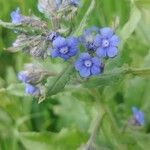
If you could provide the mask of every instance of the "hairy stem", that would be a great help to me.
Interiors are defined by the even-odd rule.
[[[1,20],[0,21],[0,25],[8,29],[14,30],[24,33],[35,34],[35,33],[39,34],[43,34],[44,33],[40,30],[26,26],[24,26],[21,24],[16,25],[12,23],[5,22]]]
[[[98,132],[98,130],[100,127],[106,114],[106,113],[105,111],[101,117],[100,117],[99,113],[98,116],[96,118],[92,133],[91,134],[91,135],[84,149],[82,150],[91,150],[92,148],[92,146],[96,138],[96,136]]]

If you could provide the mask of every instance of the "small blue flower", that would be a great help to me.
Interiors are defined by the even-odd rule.
[[[83,43],[85,47],[86,48],[88,49],[86,50],[91,50],[95,51],[96,49],[96,47],[94,43],[95,36],[98,32],[98,28],[94,26],[93,27],[86,29],[83,33],[83,34],[80,39],[81,41],[81,43]]]
[[[88,77],[92,75],[97,75],[101,73],[102,71],[102,67],[101,69],[102,64],[100,60],[96,57],[92,57],[87,53],[82,53],[79,58],[75,63],[75,68],[78,72],[79,71],[81,77]]]
[[[100,34],[97,34],[94,41],[94,44],[97,48],[96,52],[97,56],[102,57],[108,57],[112,58],[116,56],[118,52],[118,48],[117,47],[120,41],[119,37],[115,35],[112,29],[107,27],[100,29]]]
[[[35,97],[40,95],[40,89],[37,87],[33,86],[29,84],[26,84],[25,87],[25,93],[30,95],[35,96]]]
[[[11,14],[12,23],[15,24],[20,24],[23,19],[23,18],[20,13],[20,9],[18,7],[15,12],[14,10]]]
[[[136,124],[142,126],[140,125],[144,125],[145,119],[144,118],[144,114],[141,110],[140,112],[137,107],[132,107],[133,118],[135,123]]]
[[[51,55],[53,58],[58,57],[62,58],[62,59],[66,60],[75,55],[76,55],[76,54],[78,50],[78,42],[77,38],[73,37],[66,38],[60,37],[57,38],[52,42],[53,48],[51,52]]]
[[[26,83],[28,83],[30,79],[29,76],[28,76],[26,71],[22,71],[18,73],[18,79],[23,82]]]
[[[18,79],[24,83],[30,83],[34,84],[38,82],[39,79],[41,79],[41,72],[39,72],[39,73],[34,71],[33,73],[28,71],[22,71],[18,73]]]

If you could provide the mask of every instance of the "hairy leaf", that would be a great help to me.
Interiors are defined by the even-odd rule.
[[[47,132],[43,132],[45,133],[39,132],[41,133],[36,132],[20,133],[21,141],[27,150],[32,150],[34,147],[37,150],[70,150],[77,149],[82,143],[83,142],[87,139],[87,136],[84,134],[76,130],[70,130],[64,129],[60,131],[62,132],[57,133]]]
[[[70,75],[72,74],[74,70],[74,66],[72,64],[70,65],[69,63],[69,66],[63,70],[61,74],[56,77],[51,77],[47,79],[47,83],[46,84],[47,90],[46,95],[49,96],[57,94],[59,92],[64,89],[65,86],[70,79]]]
[[[126,41],[131,35],[135,30],[141,18],[141,13],[139,9],[135,6],[131,6],[134,8],[132,8],[130,17],[127,23],[126,23],[121,31],[120,35],[122,40],[122,46]]]

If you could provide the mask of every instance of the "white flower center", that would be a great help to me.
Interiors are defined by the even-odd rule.
[[[104,48],[109,46],[110,43],[109,42],[107,39],[105,39],[102,41],[102,45]]]
[[[84,63],[85,66],[87,67],[91,67],[92,65],[92,61],[90,60],[86,60]]]
[[[69,49],[68,51],[68,47],[62,47],[60,50],[61,55],[62,54],[64,54],[68,53]]]

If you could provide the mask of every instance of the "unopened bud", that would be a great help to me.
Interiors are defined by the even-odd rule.
[[[18,74],[18,79],[23,82],[26,83],[34,85],[39,83],[40,82],[45,78],[50,75],[51,75],[50,72],[49,72],[41,67],[42,66],[31,64],[26,64],[25,67],[24,71],[22,71],[19,73]]]

